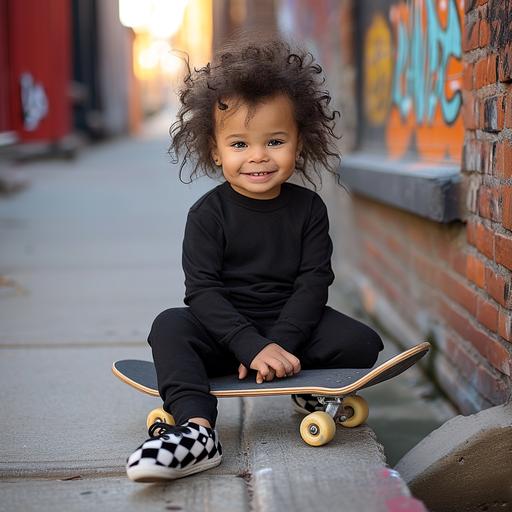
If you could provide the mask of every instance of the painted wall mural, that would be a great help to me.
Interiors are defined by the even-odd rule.
[[[363,85],[362,104],[364,115],[363,139],[378,137],[379,131],[383,136],[387,152],[391,158],[398,158],[417,153],[423,160],[440,161],[459,161],[464,133],[461,110],[462,104],[462,36],[463,0],[413,0],[406,2],[366,2],[363,18],[360,22],[364,29],[363,53],[362,57]]]

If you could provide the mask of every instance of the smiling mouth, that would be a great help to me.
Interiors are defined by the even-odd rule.
[[[277,172],[278,171],[266,171],[262,172],[248,173],[243,173],[241,174],[255,176],[260,176],[270,174]]]

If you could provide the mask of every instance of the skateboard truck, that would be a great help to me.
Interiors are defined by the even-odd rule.
[[[347,420],[354,413],[347,412],[348,415],[344,414],[345,410],[343,406],[343,401],[341,397],[315,396],[319,402],[321,404],[325,406],[325,412],[329,414],[336,421],[342,422]]]
[[[369,409],[366,400],[362,397],[354,394],[346,396],[312,395],[318,399],[319,403],[325,406],[324,411],[317,411],[307,415],[302,421],[300,427],[300,433],[303,440],[308,444],[314,446],[320,446],[329,442],[334,436],[337,423],[345,427],[352,428],[360,425],[364,423],[368,417]]]
[[[344,397],[317,395],[313,395],[317,399],[319,403],[325,406],[325,412],[329,414],[337,423],[344,425],[348,420],[354,416],[355,412],[353,406],[353,402],[354,398],[357,402],[361,402],[365,399],[356,395],[350,395],[351,399],[347,401]],[[366,421],[367,417],[362,421]]]

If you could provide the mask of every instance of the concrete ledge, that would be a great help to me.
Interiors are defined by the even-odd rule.
[[[418,500],[414,499],[398,473],[386,467],[382,446],[378,442],[372,430],[366,425],[353,429],[338,427],[335,438],[327,445],[313,448],[303,442],[299,433],[299,426],[303,416],[293,411],[289,396],[243,398],[243,433],[242,446],[249,457],[250,485],[253,509],[260,512],[328,510],[347,511],[361,510],[367,512],[396,510],[421,512],[426,510]]]
[[[426,164],[422,162],[405,162],[388,160],[385,155],[373,155],[366,152],[356,152],[343,157],[341,168],[339,172],[342,182],[348,185],[354,192],[432,220],[445,223],[463,218],[461,205],[459,203],[459,185],[461,181],[459,166],[443,164],[445,165]]]
[[[193,512],[244,512],[248,511],[247,494],[244,481],[240,478],[228,475],[210,475],[206,473],[165,484],[157,484],[143,485],[132,482],[126,478],[94,478],[65,481],[59,480],[14,480],[0,482],[0,492],[2,499],[0,511],[51,512],[64,510],[68,512],[83,512],[95,510],[114,512],[159,511],[171,510]]]
[[[423,500],[429,508],[438,512],[457,510],[462,512],[475,510],[490,511],[498,510],[503,512],[512,510],[512,403],[491,408],[470,416],[457,416],[433,432],[402,458],[396,467],[410,487],[415,496]]]

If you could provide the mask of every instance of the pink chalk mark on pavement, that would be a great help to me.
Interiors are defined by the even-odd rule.
[[[422,502],[411,496],[405,483],[398,472],[389,468],[380,468],[378,474],[378,487],[379,493],[382,497],[385,504],[385,508],[386,512],[428,512]]]

